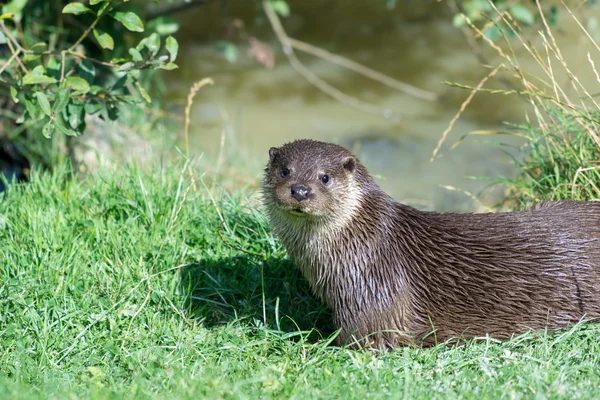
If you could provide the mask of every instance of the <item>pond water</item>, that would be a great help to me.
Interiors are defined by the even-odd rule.
[[[430,158],[438,140],[469,92],[446,85],[446,81],[475,86],[487,72],[469,46],[462,32],[451,25],[451,14],[444,2],[399,1],[396,10],[386,10],[384,1],[363,1],[322,0],[309,2],[291,1],[292,16],[281,20],[289,36],[309,43],[363,64],[399,80],[440,95],[439,102],[424,101],[390,88],[315,57],[297,52],[300,59],[312,72],[349,95],[394,111],[401,118],[390,118],[361,111],[332,99],[304,80],[288,63],[268,23],[256,25],[261,13],[253,1],[216,2],[181,15],[179,69],[166,74],[169,102],[180,109],[184,107],[189,88],[194,82],[206,77],[213,78],[215,85],[201,89],[193,105],[190,138],[192,154],[201,154],[213,164],[218,159],[221,140],[225,140],[223,164],[244,166],[244,172],[259,180],[266,161],[269,148],[297,138],[311,138],[339,143],[355,151],[383,188],[396,199],[423,209],[452,210],[477,210],[482,209],[463,193],[442,188],[441,185],[452,186],[477,194],[490,185],[490,181],[468,179],[469,176],[513,176],[515,172],[505,150],[516,152],[523,139],[508,135],[472,135],[453,151],[447,150],[458,138],[472,131],[491,130],[507,130],[504,121],[523,122],[529,109],[526,102],[517,97],[479,94],[456,124],[443,149],[444,156],[431,163]],[[214,45],[224,30],[224,16],[239,18],[257,38],[276,49],[276,66],[269,70],[250,58],[242,44],[237,63],[228,63]],[[585,57],[589,46],[575,24],[566,16],[556,35],[561,43],[565,59],[575,61],[572,70],[585,82],[598,85]],[[490,206],[502,196],[501,188],[484,191],[483,201]],[[522,67],[535,73],[540,70],[530,58],[523,57]],[[535,27],[530,34],[534,41],[538,36]],[[492,51],[488,51],[489,60],[497,60]],[[504,146],[489,142],[503,142]]]

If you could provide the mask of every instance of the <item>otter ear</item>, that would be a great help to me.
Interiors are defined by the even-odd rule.
[[[352,156],[348,156],[348,157],[344,159],[343,164],[344,169],[345,169],[349,172],[353,173],[356,167],[356,158]]]
[[[279,153],[279,148],[275,147],[271,147],[269,150],[269,155],[271,163]]]

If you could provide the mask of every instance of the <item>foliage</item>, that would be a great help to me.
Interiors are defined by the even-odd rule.
[[[509,198],[517,203],[519,208],[527,207],[544,200],[567,200],[571,199],[586,200],[600,200],[600,147],[585,130],[581,129],[577,120],[577,116],[566,114],[563,110],[554,109],[556,116],[561,122],[561,131],[547,131],[530,125],[516,126],[517,130],[524,132],[528,144],[523,148],[523,158],[516,162],[519,173],[516,179],[507,181],[511,189]],[[595,124],[600,124],[600,119],[595,117]]]
[[[30,183],[10,186],[0,202],[0,378],[0,398],[56,398],[302,398],[524,398],[540,395],[552,398],[597,398],[600,394],[600,326],[589,324],[556,333],[527,334],[503,343],[483,340],[458,347],[422,349],[405,348],[382,355],[330,346],[330,313],[309,294],[307,285],[270,232],[266,220],[247,197],[206,190],[185,165],[179,170],[169,169],[146,175],[134,170],[102,172],[83,181],[72,179],[68,171],[33,176]],[[321,335],[310,330],[315,327],[326,331]]]
[[[177,41],[171,36],[162,39],[155,26],[149,31],[140,17],[144,11],[129,4],[128,0],[91,0],[87,2],[51,2],[40,0],[13,0],[2,6],[0,20],[0,97],[6,105],[3,113],[5,134],[0,140],[14,146],[32,162],[49,165],[56,162],[65,149],[65,137],[77,136],[85,132],[87,115],[99,115],[102,119],[114,121],[118,118],[122,106],[138,106],[152,101],[144,86],[145,72],[159,69],[170,70],[174,68],[178,50]]]

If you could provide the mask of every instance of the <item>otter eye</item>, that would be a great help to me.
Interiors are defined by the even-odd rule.
[[[329,181],[329,177],[328,175],[324,175],[321,177],[321,181],[325,184],[327,184]]]
[[[283,169],[282,167],[281,174],[283,177],[288,176],[290,172],[288,168],[284,167]]]

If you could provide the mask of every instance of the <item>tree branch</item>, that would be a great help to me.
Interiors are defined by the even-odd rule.
[[[361,110],[367,112],[384,116],[386,118],[399,118],[391,109],[383,108],[348,95],[319,78],[303,64],[299,60],[294,52],[293,47],[276,13],[272,7],[269,0],[263,2],[263,7],[274,31],[278,39],[282,46],[283,51],[294,70],[303,77],[310,83],[326,94],[342,103]]]

